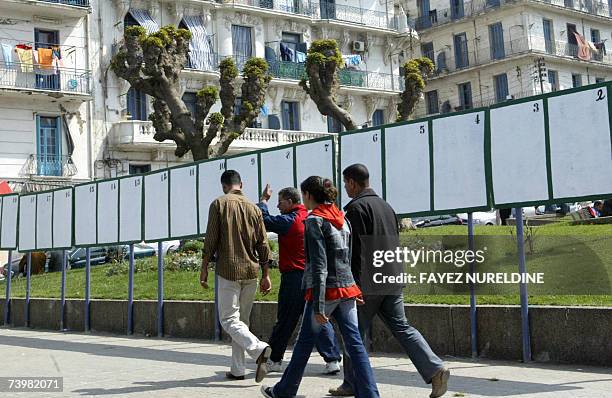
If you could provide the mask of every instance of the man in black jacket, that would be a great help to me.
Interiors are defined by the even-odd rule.
[[[369,295],[365,291],[364,304],[358,307],[358,317],[360,333],[364,340],[375,315],[378,315],[402,346],[426,383],[432,383],[431,398],[438,398],[446,393],[450,372],[445,368],[441,359],[434,353],[418,330],[408,324],[404,311],[403,294]],[[344,187],[351,200],[344,208],[352,230],[352,252],[351,267],[356,281],[360,285],[362,274],[362,238],[368,236],[385,236],[399,245],[399,228],[396,214],[389,204],[377,195],[369,186],[369,172],[366,166],[354,163],[343,171]],[[332,396],[353,396],[353,374],[349,358],[345,357],[344,380],[342,385],[329,391]]]

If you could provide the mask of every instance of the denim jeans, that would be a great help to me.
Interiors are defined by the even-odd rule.
[[[374,315],[378,315],[404,349],[425,382],[429,384],[437,371],[443,367],[443,362],[431,349],[424,338],[417,329],[408,324],[404,310],[403,295],[394,295],[365,296],[365,304],[358,307],[359,328],[362,339],[367,342],[366,332],[369,332]],[[351,358],[344,357],[344,383],[354,387],[355,378],[359,381],[359,375],[352,372]]]
[[[357,321],[357,312],[355,299],[344,300],[326,301],[325,306],[327,315],[335,319],[341,332],[347,353],[352,358],[354,375],[360,380],[354,391],[357,398],[380,398],[372,369],[370,365],[368,355],[360,336]],[[274,397],[282,398],[295,397],[299,388],[304,372],[316,340],[323,327],[316,321],[312,302],[308,302],[305,307],[303,321],[291,360],[281,379],[273,388]]]
[[[281,274],[281,279],[278,299],[277,314],[277,320],[272,332],[269,342],[272,349],[270,360],[274,362],[281,362],[285,352],[289,341],[299,322],[300,317],[303,313],[305,304],[304,295],[302,288],[302,283],[303,271],[289,271]],[[318,352],[323,358],[325,362],[340,361],[341,357],[337,340],[333,328],[329,322],[322,326],[320,335],[315,344]]]

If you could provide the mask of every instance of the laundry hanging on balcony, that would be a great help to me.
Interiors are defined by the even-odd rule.
[[[296,62],[296,55],[294,49],[290,47],[286,44],[282,42],[281,41],[280,46],[281,59],[284,61]]]
[[[156,21],[155,21],[147,10],[141,9],[130,9],[128,12],[138,23],[140,26],[144,27],[148,34],[157,32],[159,30],[159,26]]]
[[[213,48],[210,35],[208,35],[205,27],[203,18],[200,16],[184,16],[182,21],[192,34],[192,38],[189,45],[190,52],[189,54],[190,66],[195,69],[200,70],[214,70],[214,57]]]
[[[346,67],[355,66],[359,65],[362,61],[361,55],[346,55],[341,57],[344,59],[345,65]]]
[[[579,33],[575,32],[573,32],[576,38],[578,47],[577,57],[582,60],[589,61],[591,58],[591,50],[587,42]]]
[[[20,44],[15,47],[16,54],[20,64],[20,71],[24,73],[29,73],[33,72],[33,68],[34,58],[32,48],[33,47],[29,46]]]
[[[8,44],[2,43],[0,43],[1,48],[3,57],[3,65],[8,69],[12,68],[13,60],[13,46]]]

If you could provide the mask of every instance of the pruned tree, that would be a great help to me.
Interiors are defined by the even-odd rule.
[[[320,113],[326,116],[331,116],[335,118],[344,126],[346,130],[355,130],[357,126],[352,115],[346,110],[340,107],[336,102],[336,93],[339,87],[338,71],[343,65],[342,57],[336,41],[329,39],[322,39],[313,41],[307,55],[305,68],[308,79],[304,78],[300,81],[300,85],[315,103]]]
[[[426,84],[426,80],[430,77],[434,69],[434,64],[428,57],[421,57],[420,58],[409,60],[404,65],[404,90],[400,95],[401,101],[397,106],[398,114],[397,121],[407,121],[414,110],[424,90]]]
[[[225,153],[232,141],[241,135],[244,131],[257,117],[265,99],[265,94],[271,78],[268,72],[268,63],[262,58],[252,58],[247,61],[243,69],[243,82],[241,88],[241,105],[239,114],[234,113],[236,79],[238,75],[238,70],[232,58],[226,58],[220,62],[220,90],[212,86],[203,88],[197,92],[195,115],[191,113],[182,99],[180,81],[180,74],[187,63],[191,33],[185,29],[178,29],[173,26],[162,27],[159,31],[149,34],[140,25],[126,28],[123,41],[118,52],[112,59],[111,68],[118,76],[128,81],[133,88],[141,91],[153,98],[153,112],[149,117],[155,129],[154,140],[161,142],[172,139],[177,145],[176,156],[181,157],[191,151],[194,160],[198,160],[217,157]],[[209,115],[210,109],[220,97],[222,110]],[[215,138],[219,139],[213,144]]]
[[[321,114],[334,117],[348,130],[353,130],[357,128],[354,117],[349,112],[338,105],[336,101],[336,93],[339,88],[338,72],[344,64],[336,41],[331,39],[314,40],[307,54],[305,69],[307,77],[300,81],[300,85],[315,103]],[[434,65],[430,58],[423,57],[405,62],[404,90],[400,95],[401,100],[397,107],[398,111],[398,121],[408,120],[422,94],[427,79],[433,71]]]

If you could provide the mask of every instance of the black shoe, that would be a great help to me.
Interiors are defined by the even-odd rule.
[[[264,397],[269,398],[275,398],[274,396],[272,387],[262,386],[260,390]]]
[[[225,373],[226,378],[232,380],[238,381],[239,380],[245,380],[245,376],[236,376],[231,373],[229,371]]]

